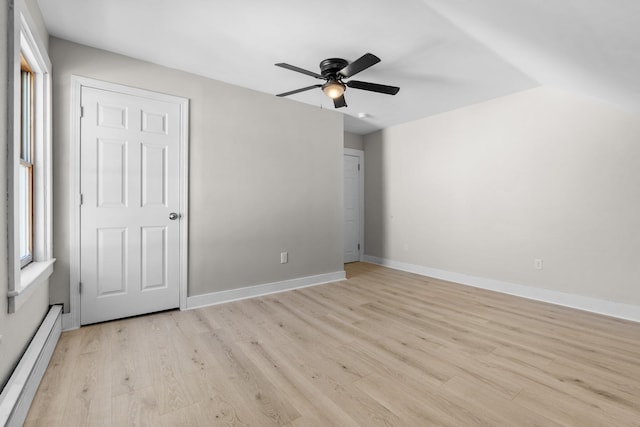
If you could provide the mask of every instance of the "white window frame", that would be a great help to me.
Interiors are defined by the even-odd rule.
[[[51,64],[45,47],[31,29],[35,27],[23,0],[15,0],[13,12],[9,17],[9,30],[8,57],[10,66],[7,96],[8,134],[7,178],[8,186],[8,284],[9,314],[17,311],[39,287],[46,283],[53,271],[52,244],[52,221],[51,116]],[[19,194],[20,130],[20,56],[21,52],[34,71],[34,105],[35,125],[34,129],[33,222],[33,261],[22,269],[20,264],[19,205],[17,198]]]

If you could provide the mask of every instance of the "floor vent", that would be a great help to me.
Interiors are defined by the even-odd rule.
[[[48,313],[8,382],[0,395],[0,426],[22,426],[29,410],[31,404],[60,336],[62,329],[62,305],[51,306]]]

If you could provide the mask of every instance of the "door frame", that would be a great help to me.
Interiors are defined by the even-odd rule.
[[[359,175],[359,239],[361,246],[359,253],[359,261],[363,260],[365,248],[365,226],[364,221],[365,217],[364,212],[365,205],[364,194],[364,176],[365,172],[364,151],[350,148],[344,148],[343,158],[348,155],[349,156],[358,157],[360,166]]]
[[[180,119],[179,144],[180,148],[179,173],[180,184],[179,207],[181,216],[180,220],[179,271],[179,306],[181,310],[187,309],[188,251],[188,194],[189,124],[189,99],[133,87],[80,76],[71,75],[70,159],[69,210],[70,214],[69,233],[70,257],[70,312],[63,316],[63,330],[75,329],[81,327],[80,310],[81,303],[79,286],[80,278],[80,221],[81,217],[80,206],[80,148],[81,130],[80,126],[81,110],[81,92],[83,87],[87,87],[104,90],[176,104],[180,105]]]

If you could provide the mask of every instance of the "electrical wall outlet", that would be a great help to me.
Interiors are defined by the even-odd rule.
[[[534,259],[534,268],[538,270],[543,270],[543,260],[541,259]]]
[[[288,263],[288,252],[281,252],[280,256],[281,254],[280,260],[281,264],[285,264]]]

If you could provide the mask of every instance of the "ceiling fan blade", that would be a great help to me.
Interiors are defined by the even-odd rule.
[[[380,62],[380,58],[370,53],[367,53],[351,63],[338,72],[341,76],[347,78],[352,76]]]
[[[359,89],[386,94],[393,95],[397,94],[400,89],[399,87],[384,85],[373,83],[352,80],[344,83],[350,88]]]
[[[304,74],[320,79],[324,79],[325,78],[321,75],[317,73],[307,70],[285,63],[276,63],[275,66],[281,67],[286,69]]]
[[[316,88],[322,87],[321,83],[316,85],[314,85],[302,88],[287,92],[279,94],[275,96],[282,97],[283,97],[298,93]]]
[[[334,107],[336,108],[347,107],[346,101],[344,97],[344,95],[334,99]]]

